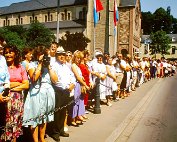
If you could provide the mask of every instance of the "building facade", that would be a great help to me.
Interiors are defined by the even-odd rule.
[[[99,21],[95,28],[94,26],[93,15],[94,0],[60,0],[59,13],[59,37],[63,36],[67,30],[72,33],[79,32],[83,32],[91,41],[88,45],[88,49],[93,53],[95,50],[108,51],[112,56],[116,51],[123,52],[125,51],[133,55],[133,53],[139,49],[140,45],[141,16],[140,0],[117,0],[117,2],[119,13],[119,20],[116,28],[115,29],[113,20],[114,10],[114,0],[101,0],[102,4],[104,8],[99,14]],[[9,6],[0,8],[0,27],[7,26],[18,25],[22,25],[27,28],[31,22],[36,21],[43,23],[46,27],[51,29],[56,36],[57,32],[57,7],[58,5],[57,0],[29,0],[24,2],[14,3]]]
[[[157,59],[159,59],[163,56],[161,54],[151,55],[150,50],[150,46],[151,42],[150,35],[142,35],[141,46],[139,50],[139,56],[142,57],[155,57],[155,55]],[[171,49],[168,50],[169,54],[168,55],[164,55],[165,58],[168,59],[173,59],[177,60],[177,34],[167,34],[171,40],[170,47],[171,45]]]

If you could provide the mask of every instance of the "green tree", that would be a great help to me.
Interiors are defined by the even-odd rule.
[[[171,39],[170,38],[166,33],[166,32],[161,30],[154,33],[151,33],[150,38],[152,41],[150,45],[151,54],[161,53],[160,54],[162,55],[169,54],[168,50],[172,47],[169,45],[171,43]]]
[[[150,34],[152,32],[156,32],[160,30],[162,30],[169,34],[171,33],[176,34],[177,34],[177,19],[172,16],[171,13],[171,8],[169,7],[167,7],[167,10],[166,10],[162,8],[158,8],[153,14],[150,12],[142,12],[142,22],[141,20],[142,24],[143,34]]]
[[[61,37],[60,41],[59,39],[59,44],[61,47],[62,45],[64,49],[70,51],[74,52],[75,50],[79,50],[81,51],[85,49],[90,41],[83,33],[83,32],[70,33],[68,30],[65,35]]]
[[[157,9],[153,14],[154,16],[154,28],[153,32],[155,32],[161,30],[165,31],[166,33],[170,33],[172,28],[172,16],[168,14],[166,10],[162,8]]]
[[[21,50],[22,50],[23,47],[24,49],[25,44],[25,40],[21,39],[21,37],[15,32],[10,31],[6,28],[1,28],[0,31],[0,33],[4,38],[7,44],[15,46]]]
[[[34,22],[36,23],[32,23],[28,29],[26,35],[27,39],[26,37],[27,45],[28,45],[33,48],[39,45],[43,45],[47,47],[50,46],[51,42],[54,41],[55,37],[52,31],[44,26],[44,25],[38,22]]]
[[[153,30],[153,23],[154,17],[152,13],[150,12],[142,12],[142,24],[143,34],[150,34]]]

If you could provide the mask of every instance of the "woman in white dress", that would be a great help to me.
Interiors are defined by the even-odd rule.
[[[93,81],[95,85],[97,79],[100,79],[99,83],[100,83],[99,87],[100,97],[101,100],[105,100],[106,98],[106,77],[107,75],[106,66],[103,62],[103,55],[100,51],[100,53],[97,53],[96,58],[97,58],[97,62],[94,63],[92,67],[93,69],[92,76],[93,74]]]

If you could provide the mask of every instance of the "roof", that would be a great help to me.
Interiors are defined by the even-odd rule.
[[[150,35],[142,35],[141,40],[142,43],[149,42],[151,42]],[[177,43],[177,34],[167,34],[170,38],[172,42],[170,43]]]
[[[14,3],[9,6],[5,7],[1,7],[0,10],[1,14],[5,15],[6,14],[18,13],[19,12],[32,11],[42,9],[47,9],[57,7],[57,0],[30,0],[26,1],[17,3]],[[65,6],[80,5],[87,4],[87,0],[60,0],[60,5],[61,7]]]
[[[120,5],[118,6],[123,7],[132,6],[136,6],[136,1],[138,0],[120,0]]]
[[[72,20],[74,21],[70,20],[72,21],[60,21],[60,26],[59,24],[60,28],[59,26],[60,29],[75,28],[85,28],[86,26],[84,23],[78,20]],[[52,29],[56,29],[57,27],[57,21],[53,21],[55,22],[46,22],[41,24],[44,24],[47,28]],[[25,25],[22,25],[26,28],[27,28],[31,25],[29,24]]]

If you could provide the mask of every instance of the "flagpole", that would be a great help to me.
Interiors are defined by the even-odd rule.
[[[117,27],[115,27],[115,31],[114,40],[114,55],[116,52],[116,47],[117,43],[116,45],[117,32]]]
[[[94,33],[93,40],[93,54],[95,58],[95,28],[94,26],[93,35]]]

